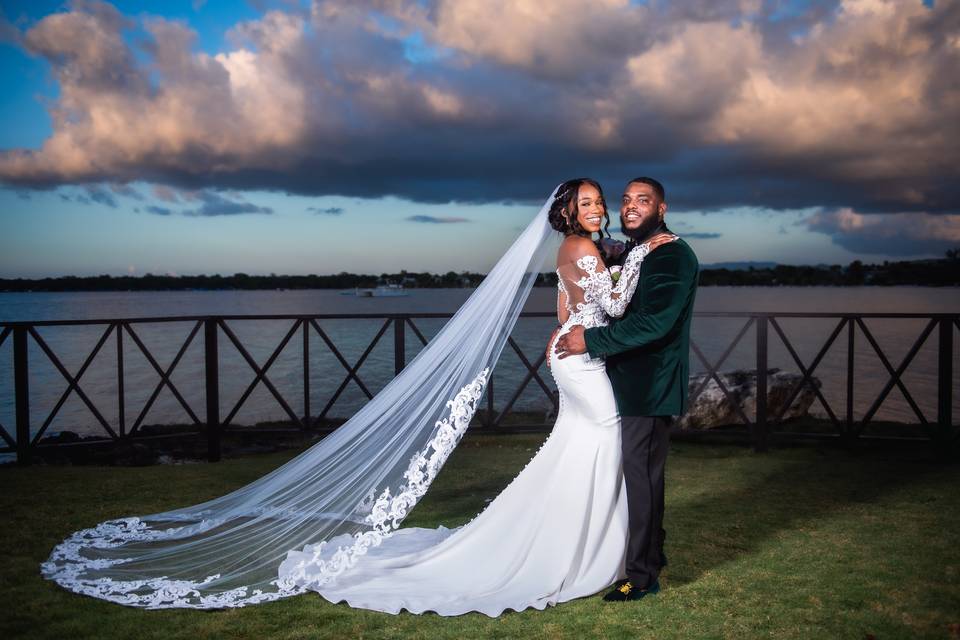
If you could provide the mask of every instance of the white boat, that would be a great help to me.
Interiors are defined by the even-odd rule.
[[[343,291],[340,295],[347,295],[359,297],[395,297],[408,296],[409,292],[404,289],[403,285],[397,284],[389,284],[387,285],[379,285],[374,288],[356,288],[352,291]]]

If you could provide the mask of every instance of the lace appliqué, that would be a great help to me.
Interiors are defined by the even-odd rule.
[[[599,262],[597,257],[593,255],[582,256],[576,260],[577,267],[586,273],[575,284],[584,290],[584,302],[578,305],[578,311],[590,310],[593,315],[604,314],[610,317],[622,317],[636,289],[643,260],[649,252],[649,245],[641,244],[630,251],[615,283],[610,272],[605,269],[597,270]],[[604,318],[603,324],[607,324]]]
[[[170,579],[164,576],[140,580],[116,580],[107,577],[97,578],[80,577],[86,572],[106,569],[129,562],[130,558],[108,559],[89,559],[82,554],[83,549],[101,549],[114,548],[130,542],[146,542],[182,537],[216,526],[223,521],[205,520],[198,524],[159,530],[151,528],[139,518],[133,517],[104,522],[93,528],[77,531],[54,549],[48,560],[41,565],[42,574],[70,591],[99,598],[120,604],[154,609],[173,608],[193,608],[202,609],[238,607],[277,599],[304,592],[299,588],[292,590],[272,582],[278,589],[275,593],[257,589],[250,592],[248,587],[204,594],[200,590],[220,578],[220,574],[215,574],[198,581]]]
[[[351,567],[372,547],[378,546],[398,529],[402,521],[424,494],[464,434],[474,414],[487,382],[490,368],[485,368],[475,379],[463,387],[447,405],[449,412],[448,416],[436,422],[436,429],[430,442],[412,457],[404,476],[407,482],[393,494],[388,486],[375,498],[374,490],[357,506],[357,512],[367,514],[363,521],[371,526],[370,530],[355,534],[353,543],[348,546],[341,546],[327,559],[323,558],[327,540],[315,545],[307,545],[303,551],[311,555],[299,561],[280,581],[292,587],[309,583],[311,587],[323,586]]]
[[[148,542],[187,536],[222,524],[223,520],[207,520],[191,525],[166,529],[152,529],[141,518],[131,517],[104,522],[93,528],[78,531],[55,547],[47,561],[41,564],[41,573],[70,591],[125,605],[143,607],[149,609],[182,608],[209,609],[242,607],[305,593],[306,589],[296,578],[303,578],[307,561],[299,563],[293,572],[268,583],[276,590],[252,589],[246,586],[218,592],[203,591],[221,577],[219,573],[200,580],[176,580],[164,576],[139,580],[120,580],[82,577],[85,572],[102,570],[129,562],[131,558],[90,559],[84,556],[82,550],[115,548],[130,542]],[[393,496],[387,487],[375,500],[373,491],[357,508],[358,512],[367,514],[362,520],[373,528],[368,531],[355,534],[353,545],[338,548],[331,558],[325,561],[320,558],[326,541],[312,547],[316,559],[311,566],[319,567],[320,585],[352,566],[370,547],[378,545],[398,528],[402,520],[424,494],[468,427],[487,382],[490,368],[485,368],[474,380],[463,387],[448,404],[449,416],[437,421],[432,440],[413,457],[404,475],[407,482]]]
[[[575,309],[571,306],[569,294],[566,289],[563,279],[558,273],[558,278],[557,282],[558,288],[558,310],[560,300],[562,300],[564,308],[569,314],[575,313]]]
[[[580,324],[588,328],[606,325],[608,321],[608,316],[601,302],[604,296],[608,296],[613,287],[612,275],[606,270],[597,271],[598,257],[591,255],[585,255],[577,259],[576,264],[578,268],[587,273],[573,284],[584,290],[583,301],[576,304],[576,324]]]

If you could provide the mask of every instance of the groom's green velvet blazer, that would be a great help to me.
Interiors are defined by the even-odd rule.
[[[685,411],[688,391],[690,327],[698,279],[699,265],[694,252],[681,238],[657,248],[644,258],[637,288],[624,315],[607,326],[587,329],[584,337],[591,357],[604,357],[620,416],[656,416],[679,415]]]

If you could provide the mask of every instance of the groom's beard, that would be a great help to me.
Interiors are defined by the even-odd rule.
[[[659,216],[655,216],[643,221],[639,227],[632,229],[628,229],[622,223],[622,230],[624,234],[638,243],[642,243],[651,236],[665,227],[663,220]]]

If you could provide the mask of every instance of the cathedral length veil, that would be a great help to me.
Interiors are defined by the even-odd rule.
[[[41,567],[43,575],[72,591],[126,605],[149,608],[212,608],[239,607],[302,593],[305,589],[279,579],[277,570],[289,551],[313,545],[314,566],[319,566],[320,584],[349,569],[363,553],[393,533],[425,492],[464,433],[545,258],[552,233],[547,216],[552,196],[471,296],[419,355],[392,381],[347,422],[316,445],[269,474],[229,494],[204,503],[167,512],[108,521],[73,534],[55,548]]]

